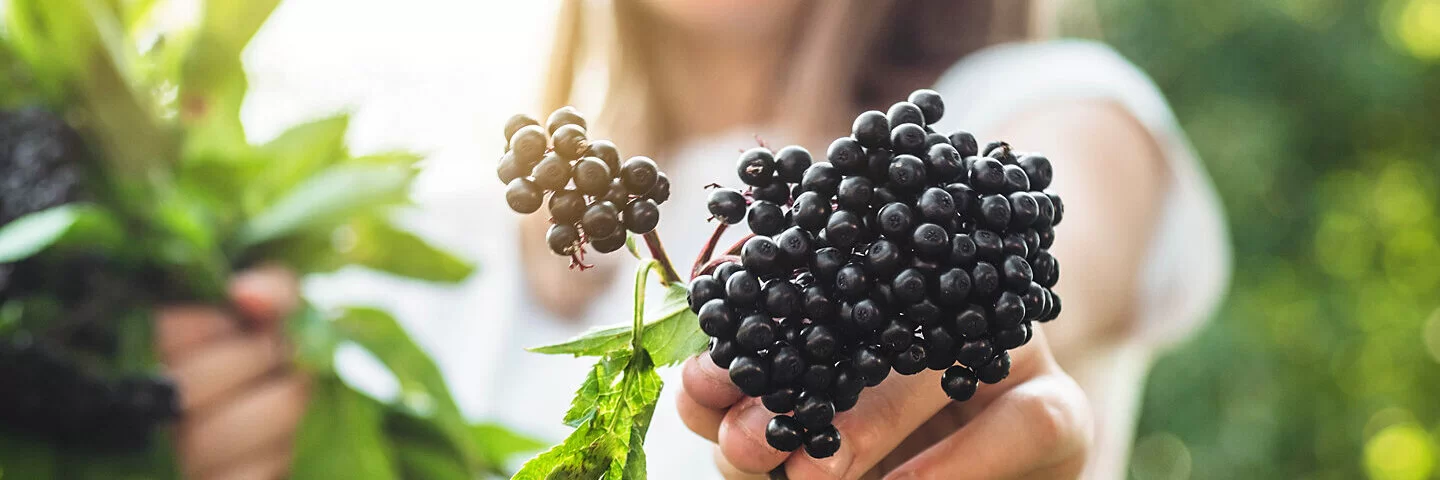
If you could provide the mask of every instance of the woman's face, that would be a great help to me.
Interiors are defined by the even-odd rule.
[[[769,36],[787,25],[803,0],[636,0],[659,20],[693,33],[736,38]]]

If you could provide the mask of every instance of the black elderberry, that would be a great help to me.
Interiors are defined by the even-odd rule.
[[[978,247],[971,235],[962,233],[952,236],[950,244],[950,262],[957,267],[967,268],[974,264],[978,254]]]
[[[520,165],[514,157],[513,152],[507,152],[502,157],[496,171],[498,177],[503,184],[507,184],[517,178],[523,177],[529,174],[530,168]]]
[[[816,430],[807,432],[804,445],[806,453],[813,458],[819,459],[823,458],[827,458],[835,454],[841,445],[840,432],[832,425]],[[854,403],[852,401],[849,405],[853,407]]]
[[[1064,206],[1060,196],[1052,192],[1044,192],[1049,197],[1053,204],[1055,209],[1052,226],[1060,225],[1064,215]]]
[[[1049,297],[1051,310],[1050,308],[1049,314],[1041,318],[1040,321],[1047,322],[1056,318],[1061,314],[1061,297],[1057,294],[1052,293]]]
[[[1022,191],[1011,193],[1008,198],[1010,203],[1011,217],[1011,228],[1026,228],[1033,224],[1040,216],[1039,205],[1030,193]]]
[[[729,375],[733,384],[747,396],[757,397],[769,392],[769,365],[756,354],[746,353],[737,356],[729,367]]]
[[[988,330],[988,315],[985,309],[977,305],[970,305],[955,314],[954,319],[954,326],[955,332],[966,338],[978,338],[986,334]]]
[[[994,335],[995,347],[1006,350],[1014,349],[1024,345],[1030,338],[1029,330],[1031,326],[1027,323],[1023,323],[1018,326],[998,331]]]
[[[931,187],[925,190],[920,196],[916,205],[921,215],[927,222],[939,223],[948,221],[957,214],[953,197],[947,192],[940,188]]]
[[[755,186],[765,186],[772,182],[777,166],[772,152],[768,149],[761,147],[755,147],[742,153],[737,163],[736,170],[741,181],[748,185]]]
[[[958,151],[948,143],[940,143],[927,147],[927,167],[928,179],[930,183],[949,183],[958,179],[964,171],[962,161]],[[943,140],[943,136],[938,137]]]
[[[1008,352],[1001,352],[989,363],[975,369],[976,377],[982,382],[989,384],[995,384],[1005,379],[1009,375],[1011,364],[1011,359]]]
[[[874,184],[869,178],[861,176],[848,176],[840,183],[836,198],[839,208],[860,211],[869,208],[874,194]]]
[[[865,175],[873,181],[882,184],[889,181],[889,175],[888,171],[889,165],[893,160],[893,154],[886,148],[869,148],[866,153],[866,161],[867,165]]]
[[[736,357],[739,353],[739,347],[734,341],[717,337],[712,340],[709,353],[713,363],[722,368],[728,369]]]
[[[967,215],[974,215],[978,213],[979,201],[979,195],[975,190],[965,183],[953,183],[945,185],[944,190],[951,195],[954,203],[956,212]]]
[[[1031,261],[1031,265],[1033,270],[1033,280],[1037,283],[1046,288],[1053,288],[1058,281],[1059,275],[1059,265],[1055,257],[1046,250],[1041,249],[1034,256]]]
[[[914,226],[916,222],[916,216],[911,208],[903,203],[896,202],[887,204],[878,211],[878,217],[880,232],[888,238],[904,241],[909,241],[913,233]]]
[[[744,270],[742,266],[734,262],[726,262],[719,265],[713,270],[712,275],[723,284],[727,284],[730,277],[739,272]]]
[[[765,434],[767,443],[774,449],[785,452],[791,452],[799,449],[808,439],[804,427],[792,417],[785,415],[777,415],[767,424]]]
[[[976,338],[967,340],[960,344],[955,355],[955,359],[962,364],[971,367],[975,367],[989,363],[996,353],[995,347],[990,340],[983,338]]]
[[[916,227],[911,236],[911,243],[916,252],[922,256],[931,259],[942,258],[948,255],[950,248],[950,236],[943,227],[932,223],[925,223]]]
[[[734,337],[739,324],[736,312],[731,306],[727,304],[728,300],[717,298],[708,301],[701,306],[697,315],[697,320],[702,330],[711,337],[727,339]]]
[[[762,405],[768,410],[774,413],[780,414],[792,411],[796,406],[800,392],[798,388],[791,386],[777,388],[773,391],[761,397]]]
[[[504,133],[507,143],[514,135],[517,131],[526,126],[540,126],[539,122],[530,116],[523,114],[515,114],[506,121],[504,128]]]
[[[726,303],[735,308],[754,308],[758,303],[761,290],[761,284],[755,274],[747,270],[740,270],[730,275],[726,283]]]
[[[1043,227],[1047,228],[1053,223],[1055,214],[1055,205],[1047,195],[1039,192],[1030,192],[1030,194],[1037,204],[1037,218],[1033,225],[1037,227]]]
[[[868,149],[889,147],[891,126],[885,114],[875,109],[861,113],[852,124],[852,136],[864,147]]]
[[[1005,185],[1005,176],[1004,165],[997,160],[990,158],[981,158],[973,161],[970,166],[969,177],[971,187],[983,194],[990,194],[1003,192]]]
[[[818,286],[812,286],[806,288],[803,293],[802,304],[802,309],[806,317],[816,322],[827,322],[832,321],[837,312],[834,301],[830,298],[825,289]]]
[[[1003,239],[997,234],[988,230],[976,230],[971,234],[972,238],[976,245],[976,257],[982,260],[996,261],[1003,258]]]
[[[615,178],[611,182],[608,190],[603,197],[597,199],[611,202],[617,205],[628,203],[630,197],[630,193],[625,187],[619,178]],[[740,199],[743,201],[743,197]]]
[[[796,225],[808,231],[815,232],[823,229],[833,211],[829,200],[817,193],[806,191],[795,198],[791,211],[792,216]]]
[[[878,278],[889,278],[899,271],[902,266],[903,252],[900,246],[888,240],[880,239],[871,243],[865,253],[865,266],[867,270]]]
[[[995,292],[999,291],[1001,283],[1000,273],[993,265],[987,262],[977,262],[970,272],[972,282],[971,299],[978,300],[990,298]]]
[[[969,296],[972,289],[972,282],[970,274],[961,268],[953,268],[944,272],[937,279],[935,300],[941,305],[951,307],[964,305]]]
[[[810,263],[811,274],[812,272],[818,281],[825,284],[833,284],[837,278],[838,272],[845,266],[849,256],[848,254],[834,247],[824,247],[816,250],[816,252]]]
[[[509,147],[517,162],[522,165],[533,165],[538,163],[548,148],[548,138],[545,130],[537,126],[525,126],[516,131],[509,139]]]
[[[971,133],[964,131],[958,131],[951,133],[948,137],[950,143],[959,153],[961,158],[966,158],[979,155],[977,139]]]
[[[995,194],[982,197],[980,207],[981,217],[986,227],[994,230],[1001,231],[1008,227],[1012,213],[1008,199],[1001,195]]]
[[[993,153],[999,150],[1009,150],[1010,148],[1009,143],[1002,141],[992,141],[987,143],[981,151],[981,155],[989,157]]]
[[[586,210],[582,217],[581,224],[587,234],[596,237],[608,237],[615,234],[621,228],[620,213],[613,202],[601,201],[593,204]]]
[[[707,203],[707,209],[714,218],[729,224],[735,224],[745,218],[746,201],[743,195],[736,190],[724,188],[717,188],[710,193]]]
[[[802,188],[806,191],[815,192],[823,197],[830,197],[835,195],[842,180],[842,174],[832,165],[827,162],[821,162],[813,164],[805,170],[801,182]]]
[[[650,191],[657,184],[659,175],[658,167],[654,161],[647,157],[637,156],[625,161],[620,170],[620,178],[627,189],[633,194],[643,194]]]
[[[838,399],[858,395],[866,386],[864,376],[853,364],[847,363],[842,363],[837,366],[836,376],[829,391],[832,398]]]
[[[895,371],[903,375],[913,375],[922,371],[927,367],[929,361],[927,348],[923,342],[912,342],[907,348],[896,355],[892,363]]]
[[[621,167],[620,156],[618,149],[615,144],[607,140],[593,140],[589,142],[587,155],[599,159],[606,164],[612,174],[618,173]]]
[[[1037,252],[1041,249],[1039,233],[1033,229],[1026,229],[1019,233],[1026,247],[1026,258],[1030,258],[1033,252]]]
[[[916,326],[904,320],[897,319],[888,323],[880,330],[878,338],[882,348],[890,352],[902,352],[909,348],[913,343]]]
[[[939,121],[942,117],[945,111],[943,99],[939,93],[933,90],[927,89],[915,90],[910,94],[907,100],[918,107],[923,114],[924,121],[929,124],[933,124]]]
[[[792,346],[783,346],[773,349],[769,355],[771,378],[771,382],[775,385],[788,385],[798,381],[805,372],[807,366],[798,349]]]
[[[1005,165],[1015,165],[1017,161],[1016,157],[1011,147],[1007,144],[1003,142],[998,142],[999,146],[985,154],[987,157],[995,159]]]
[[[537,164],[533,171],[533,179],[535,184],[546,190],[557,190],[562,188],[571,181],[571,164],[553,152],[545,155],[543,159]]]
[[[758,201],[766,201],[782,205],[790,203],[790,188],[786,183],[776,181],[762,187],[753,187],[751,191],[752,198]]]
[[[927,134],[923,128],[918,125],[909,123],[893,127],[891,134],[891,150],[898,156],[904,154],[918,157],[926,154],[926,140]]]
[[[905,191],[918,191],[924,187],[926,182],[925,163],[917,157],[906,153],[895,157],[889,167],[889,178],[892,184]]]
[[[779,204],[766,201],[756,201],[748,207],[747,222],[750,229],[754,234],[767,236],[777,234],[784,229],[787,223],[785,213]]]
[[[670,198],[670,188],[671,184],[669,178],[663,171],[657,174],[655,185],[643,195],[661,205]]]
[[[1018,291],[1022,291],[1029,287],[1033,279],[1033,272],[1030,264],[1022,256],[1011,255],[1006,258],[1001,265],[1002,276],[1005,284],[1008,288]]]
[[[618,250],[625,245],[627,237],[623,230],[618,230],[613,234],[606,237],[592,237],[588,239],[590,244],[594,250],[600,253],[609,253]]]
[[[867,346],[854,349],[852,354],[851,362],[864,380],[867,386],[878,385],[888,374],[891,368],[887,359],[872,347]]]
[[[552,219],[556,223],[574,224],[579,222],[587,206],[584,196],[578,192],[571,190],[563,190],[552,193],[548,203],[548,209]]]
[[[859,397],[857,393],[856,395],[833,397],[832,403],[837,413],[847,411],[853,408],[858,403]]]
[[[779,247],[771,238],[763,236],[755,236],[747,240],[742,246],[741,253],[742,266],[759,275],[766,275],[777,272],[780,267],[779,263],[781,252]]]
[[[836,291],[849,298],[859,298],[864,296],[868,291],[871,285],[870,277],[866,273],[862,267],[856,264],[846,264],[838,270],[835,276],[835,282]]]
[[[860,175],[864,173],[867,167],[867,158],[863,148],[857,140],[849,137],[842,137],[833,141],[829,146],[826,153],[827,159],[837,170],[846,175]]]
[[[1019,289],[1022,302],[1027,312],[1026,320],[1034,320],[1038,318],[1042,312],[1040,310],[1044,307],[1046,298],[1046,289],[1037,283],[1031,282],[1024,289]]]
[[[804,172],[813,162],[811,154],[803,147],[791,145],[783,148],[776,153],[776,174],[782,183],[798,183],[802,181]]]
[[[507,186],[506,193],[506,200],[508,205],[513,211],[523,214],[533,213],[538,210],[543,202],[544,191],[532,182],[522,178],[513,179]]]
[[[948,139],[944,135],[937,133],[931,132],[926,134],[923,150],[929,152],[934,147],[938,145],[948,145]],[[933,178],[939,178],[938,176]]]
[[[773,280],[765,285],[762,291],[762,303],[766,312],[774,317],[787,317],[800,313],[801,309],[801,293],[796,286],[785,280]]]
[[[941,382],[942,389],[948,397],[957,402],[963,402],[972,398],[978,387],[976,373],[967,368],[959,366],[954,366],[947,369],[942,377]]]
[[[927,298],[920,301],[905,308],[903,312],[906,318],[921,325],[927,326],[932,325],[939,321],[941,313],[940,307],[934,302]]]
[[[688,302],[692,312],[699,314],[702,306],[712,300],[719,299],[723,299],[725,292],[725,285],[711,275],[699,275],[692,279],[688,288]]]
[[[843,250],[850,250],[861,238],[864,230],[863,219],[855,213],[847,210],[838,210],[829,217],[825,229],[826,240],[832,245]]]
[[[854,303],[852,309],[852,322],[854,327],[863,332],[872,332],[881,328],[886,323],[886,315],[879,303],[871,299],[867,298]]]
[[[654,230],[658,224],[660,213],[655,202],[649,199],[637,199],[627,205],[622,216],[622,221],[628,230],[637,234],[644,234]]]
[[[1053,228],[1045,228],[1041,229],[1036,229],[1038,244],[1039,249],[1048,249],[1053,246],[1055,239],[1055,234]]]
[[[1009,193],[1027,191],[1030,189],[1030,183],[1026,175],[1024,170],[1017,165],[1008,164],[1003,167],[1005,181],[1003,189],[1003,193]]]
[[[548,118],[546,123],[548,132],[552,134],[564,125],[576,125],[582,128],[588,127],[585,120],[573,106],[564,106],[554,111]]]
[[[1012,232],[1007,234],[1002,237],[1002,255],[1008,256],[1012,256],[1028,257],[1029,246],[1022,234]]]
[[[574,160],[579,158],[589,147],[585,129],[581,125],[563,125],[552,133],[553,151],[566,160]]]
[[[578,247],[579,239],[579,232],[574,225],[568,224],[552,224],[547,232],[546,239],[548,245],[553,252],[559,255],[570,255],[574,253]]]
[[[794,409],[794,418],[803,426],[809,430],[821,429],[831,424],[834,418],[835,412],[834,407],[826,394],[806,391],[801,393]]]
[[[912,124],[917,127],[924,127],[929,120],[923,113],[922,109],[915,104],[908,101],[894,103],[888,110],[886,115],[891,128],[897,128],[904,124]]]
[[[803,266],[807,263],[814,246],[813,237],[807,232],[799,227],[791,227],[776,235],[773,239],[780,249],[781,257],[786,265],[794,267]]]
[[[917,303],[925,299],[929,288],[926,275],[920,270],[915,268],[908,268],[896,275],[891,282],[894,299],[903,305],[909,305]]]
[[[801,330],[801,347],[803,355],[808,359],[816,363],[830,361],[839,352],[841,339],[831,327],[824,325],[810,325]]]
[[[1035,154],[1031,154],[1020,157],[1018,164],[1026,173],[1030,183],[1029,188],[1035,190],[1043,190],[1049,187],[1053,178],[1053,170],[1049,159],[1041,155]]]
[[[1023,301],[1019,295],[1013,292],[1005,291],[1000,293],[994,304],[992,320],[992,326],[1002,329],[1012,327],[1019,324],[1026,317],[1026,310]]]
[[[612,173],[602,160],[592,157],[587,157],[576,162],[572,168],[571,175],[576,189],[587,195],[594,196],[603,196],[608,193],[613,179]]]

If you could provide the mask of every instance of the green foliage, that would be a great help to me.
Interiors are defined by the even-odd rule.
[[[1105,38],[1152,75],[1170,100],[1220,190],[1231,223],[1236,268],[1231,295],[1216,321],[1196,338],[1157,364],[1147,387],[1132,472],[1137,478],[1355,478],[1406,479],[1435,478],[1440,406],[1440,234],[1440,64],[1430,52],[1440,51],[1435,19],[1440,7],[1434,0],[1225,1],[1101,0],[1098,5]]]
[[[644,442],[663,383],[655,369],[658,365],[676,363],[703,351],[708,341],[698,327],[698,323],[685,305],[685,289],[679,285],[670,285],[666,293],[665,314],[658,320],[644,323],[645,283],[652,270],[659,267],[658,261],[650,258],[638,268],[634,290],[634,317],[631,326],[604,329],[561,344],[532,349],[537,352],[601,357],[588,373],[564,418],[565,424],[576,428],[563,442],[527,462],[513,478],[523,480],[550,479],[646,479]]]
[[[30,257],[44,250],[54,248],[67,248],[103,252],[119,252],[124,239],[122,230],[113,216],[107,211],[92,205],[82,204],[67,204],[24,216],[0,227],[0,263],[12,262]]]

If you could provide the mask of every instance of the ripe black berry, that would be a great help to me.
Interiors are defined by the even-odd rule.
[[[922,217],[927,221],[937,223],[949,221],[956,213],[953,197],[943,189],[931,187],[925,190],[920,196],[916,205]]]
[[[948,255],[950,248],[950,237],[943,227],[932,223],[925,223],[916,227],[911,236],[911,243],[917,253],[926,258],[940,258]]]
[[[909,95],[908,100],[912,104],[916,105],[923,114],[924,121],[929,124],[933,124],[940,120],[945,112],[945,108],[943,100],[939,93],[929,89],[921,89],[913,92]]]
[[[1002,237],[1002,254],[1007,256],[1011,255],[1023,257],[1028,257],[1029,248],[1024,236],[1018,233],[1008,233]]]
[[[1003,239],[997,234],[988,230],[976,230],[971,234],[972,238],[976,245],[976,252],[977,258],[984,260],[995,261],[1002,259],[1003,247]]]
[[[772,346],[766,346],[773,349],[769,355],[771,366],[771,382],[775,385],[788,385],[799,380],[806,369],[806,364],[798,350],[792,346],[783,346],[776,348]]]
[[[774,413],[786,413],[792,411],[797,403],[800,391],[797,387],[781,387],[761,397],[762,404],[768,410]]]
[[[758,278],[750,270],[740,270],[730,275],[725,283],[726,303],[734,308],[747,309],[753,308],[758,304],[761,291],[761,285]]]
[[[807,232],[799,227],[790,227],[773,238],[780,249],[782,258],[787,266],[798,267],[805,265],[814,249],[813,237]]]
[[[578,247],[579,239],[579,231],[573,224],[552,224],[547,232],[546,239],[549,248],[555,253],[559,255],[570,255],[574,253]]]
[[[535,184],[546,190],[557,190],[563,188],[571,179],[571,164],[553,152],[545,155],[533,171],[533,177]]]
[[[748,209],[747,222],[750,229],[754,234],[767,236],[777,234],[786,227],[786,214],[778,204],[763,200],[752,203]]]
[[[1036,154],[1030,154],[1021,157],[1018,161],[1018,165],[1024,170],[1028,177],[1031,189],[1036,190],[1043,190],[1049,187],[1053,178],[1053,170],[1050,161],[1046,157]]]
[[[591,196],[603,196],[609,192],[613,176],[611,171],[604,161],[594,157],[587,157],[576,162],[572,169],[573,182],[579,191]],[[571,128],[567,125],[566,129]]]
[[[801,313],[801,293],[796,286],[785,280],[773,280],[765,285],[762,291],[762,303],[766,312],[773,317],[788,317]]]
[[[737,315],[732,307],[727,304],[728,300],[719,298],[715,298],[704,303],[699,310],[697,316],[700,327],[706,334],[716,338],[728,339],[733,338],[738,327],[739,323]]]
[[[840,339],[831,327],[824,325],[812,325],[804,328],[801,333],[802,349],[804,356],[814,362],[822,362],[832,360],[839,349]]]
[[[784,415],[776,415],[767,425],[765,434],[767,442],[771,447],[784,452],[791,452],[800,448],[806,441],[807,437],[803,426],[792,417]]]
[[[867,165],[865,175],[874,182],[883,183],[889,180],[888,168],[894,157],[889,150],[885,148],[872,148],[867,150],[866,155],[866,161]]]
[[[715,278],[723,284],[727,283],[730,277],[739,272],[744,270],[742,266],[734,262],[725,262],[716,267],[712,273]]]
[[[994,230],[1001,231],[1008,227],[1012,213],[1008,199],[1001,195],[996,194],[982,197],[980,207],[981,217],[986,227]]]
[[[863,146],[868,149],[889,147],[891,126],[885,114],[876,110],[870,110],[858,115],[852,125],[852,136]]]
[[[960,154],[954,147],[947,143],[940,143],[927,147],[926,161],[928,168],[928,180],[932,183],[949,183],[958,179],[964,172]],[[944,140],[944,136],[939,136],[940,140]]]
[[[734,359],[729,368],[729,375],[733,384],[748,396],[757,397],[769,392],[769,364],[756,355],[752,354],[741,354]]]
[[[833,405],[827,395],[807,391],[802,392],[794,409],[794,417],[801,425],[810,430],[822,429],[833,421],[835,412]]]
[[[723,299],[725,292],[724,284],[719,281],[712,275],[699,275],[692,279],[688,287],[688,302],[692,312],[699,314],[702,306],[712,300],[719,299]]]
[[[630,198],[630,192],[625,187],[619,178],[615,178],[611,182],[608,190],[604,196],[598,200],[608,201],[618,205],[627,203]]]
[[[849,137],[842,137],[833,141],[827,149],[827,159],[837,170],[846,175],[862,175],[867,167],[867,158],[861,144],[856,140]]]
[[[973,238],[968,234],[955,234],[951,239],[951,243],[950,260],[953,265],[964,268],[973,265],[978,255],[978,247]]]
[[[1019,324],[1025,318],[1026,310],[1023,301],[1019,295],[1013,292],[1005,291],[1000,293],[994,304],[992,322],[992,327],[1005,328],[1009,328]]]
[[[854,396],[858,395],[866,386],[865,380],[863,375],[853,364],[841,363],[837,368],[836,376],[829,392],[836,399]]]
[[[994,335],[995,346],[1002,349],[1008,350],[1017,348],[1027,343],[1031,336],[1029,323],[1023,323],[1015,327],[998,331]]]
[[[1050,199],[1054,205],[1055,212],[1054,213],[1052,226],[1058,226],[1062,221],[1064,214],[1064,207],[1063,202],[1058,195],[1052,192],[1044,192]]]
[[[623,223],[628,230],[637,234],[644,234],[654,230],[658,223],[660,214],[656,203],[649,199],[636,199],[628,204],[623,214]]]
[[[855,264],[847,264],[839,269],[835,276],[835,287],[838,292],[850,298],[858,298],[864,296],[867,292],[870,286],[870,278],[860,266]]]
[[[659,172],[657,176],[655,185],[644,195],[653,200],[658,204],[662,204],[670,198],[670,188],[671,184],[667,175],[663,172]]]
[[[627,189],[633,194],[642,194],[651,190],[656,184],[658,180],[658,167],[654,161],[646,157],[636,155],[623,163],[620,172],[620,178]]]
[[[552,194],[548,203],[548,209],[553,221],[557,223],[574,224],[579,222],[587,206],[583,195],[573,190],[562,190]]]
[[[832,212],[832,208],[829,200],[817,193],[806,191],[795,198],[791,211],[795,224],[808,231],[815,232],[824,227]]]
[[[516,131],[509,139],[509,147],[518,162],[522,165],[531,165],[538,163],[547,150],[548,144],[548,138],[545,130],[537,126],[525,126]]]
[[[953,183],[945,185],[944,190],[951,195],[955,205],[956,212],[965,215],[973,216],[978,213],[979,201],[979,195],[975,190],[965,183]]]
[[[728,369],[739,352],[738,344],[732,340],[717,338],[712,341],[710,349],[710,356],[713,362],[718,366],[722,368]]]
[[[832,321],[837,313],[835,303],[829,296],[825,288],[818,286],[812,286],[806,288],[803,293],[802,304],[802,309],[806,317],[816,322],[825,322]]]
[[[1011,228],[1026,228],[1033,224],[1040,216],[1039,205],[1034,198],[1029,192],[1013,192],[1008,197],[1011,213]]]
[[[893,128],[891,132],[891,150],[898,156],[902,154],[906,154],[914,156],[920,156],[926,154],[926,133],[921,126],[911,123],[907,123]]]
[[[962,364],[967,366],[974,367],[989,363],[994,356],[996,351],[994,345],[988,340],[984,338],[976,338],[967,340],[960,344],[956,353],[955,359]]]
[[[874,184],[869,178],[861,176],[848,176],[840,183],[836,199],[840,208],[859,211],[869,208],[874,194]]]
[[[886,322],[886,315],[879,303],[872,299],[866,298],[853,304],[851,311],[851,320],[853,327],[862,332],[874,332],[881,328]]]
[[[605,163],[611,173],[615,173],[619,172],[621,165],[619,152],[615,144],[607,140],[593,140],[589,142],[587,155],[599,159]]]
[[[853,212],[845,210],[840,210],[833,213],[828,220],[825,229],[826,238],[831,245],[841,249],[848,250],[860,240],[864,227],[862,218]]]
[[[735,224],[745,218],[746,200],[740,192],[732,189],[719,188],[712,191],[707,202],[708,211],[714,218],[729,224]]]
[[[805,448],[807,454],[816,459],[827,458],[835,454],[841,445],[840,434],[834,426],[830,425],[818,430],[810,431],[806,433]],[[853,406],[854,402],[850,402],[848,406]]]
[[[979,155],[977,139],[971,133],[964,131],[957,131],[952,133],[948,137],[951,145],[955,147],[960,154],[961,158],[966,158]]]
[[[848,255],[836,248],[830,247],[825,247],[817,250],[814,257],[810,263],[810,268],[816,279],[823,284],[833,284],[837,278],[838,273],[848,260]]]
[[[975,370],[976,377],[982,382],[989,384],[994,384],[999,382],[1008,377],[1011,365],[1011,359],[1008,352],[1001,352],[989,363],[980,367]]]
[[[1037,204],[1037,220],[1032,224],[1038,228],[1048,228],[1053,224],[1055,213],[1055,205],[1048,196],[1040,192],[1030,192],[1030,194]]]
[[[530,116],[523,114],[515,114],[506,121],[504,128],[504,133],[507,143],[513,135],[519,130],[524,127],[533,125],[539,127],[539,122]]]
[[[913,375],[922,371],[926,368],[929,361],[927,348],[924,343],[918,342],[913,342],[903,351],[896,355],[893,361],[893,367],[896,372],[903,375]]]
[[[1006,286],[1013,290],[1022,291],[1030,285],[1033,279],[1033,272],[1031,266],[1023,257],[1012,255],[1006,258],[1001,265],[1002,275]]]
[[[790,198],[791,190],[790,186],[782,182],[776,181],[762,187],[752,187],[751,195],[754,200],[761,200],[783,205],[790,203]]]
[[[924,187],[926,179],[924,162],[912,155],[902,154],[895,157],[889,167],[889,179],[893,184],[903,190],[912,191],[918,191]]]
[[[586,121],[573,106],[564,106],[554,111],[548,118],[546,125],[549,132],[553,134],[561,127],[567,125],[576,125],[582,128],[587,127]]]
[[[971,274],[960,268],[953,268],[941,274],[936,285],[936,300],[942,305],[952,307],[963,305],[969,297],[972,287]]]
[[[884,349],[890,352],[902,352],[909,348],[913,343],[916,326],[905,321],[897,319],[888,323],[879,333],[879,345]]]
[[[608,253],[616,251],[625,245],[627,237],[623,230],[618,230],[613,234],[606,237],[592,237],[588,238],[590,245],[596,252],[603,253]]]
[[[543,190],[530,181],[522,178],[516,178],[509,183],[506,190],[506,200],[509,207],[517,213],[526,214],[535,212],[539,209],[543,201]]]
[[[942,390],[953,400],[961,402],[966,401],[972,398],[978,386],[976,374],[967,368],[959,366],[954,366],[947,369],[944,374],[941,381]]]
[[[903,203],[896,202],[888,204],[881,208],[878,214],[880,233],[889,238],[901,241],[909,241],[916,221],[916,216],[910,207]]]
[[[503,155],[496,171],[497,176],[503,184],[507,184],[514,179],[527,176],[530,169],[520,165],[514,157],[513,152],[508,152]]]
[[[971,292],[971,299],[985,299],[990,298],[993,294],[999,290],[1001,282],[999,271],[992,264],[985,262],[978,262],[971,270],[972,289]]]
[[[970,305],[954,315],[954,331],[966,338],[977,338],[986,334],[988,330],[988,320],[986,311],[978,305]]]
[[[887,112],[886,116],[892,128],[897,128],[904,124],[912,124],[918,127],[924,127],[929,119],[924,114],[920,107],[913,103],[906,101],[904,102],[898,102],[892,105]]]
[[[582,216],[581,224],[588,235],[598,237],[608,237],[615,234],[621,227],[618,208],[612,203],[607,201],[593,203]]]
[[[1003,191],[1005,186],[1005,178],[1004,165],[997,160],[990,158],[981,158],[973,161],[969,172],[970,186],[981,193],[999,193]]]
[[[589,147],[585,129],[578,125],[563,125],[552,133],[553,150],[561,157],[570,160],[578,159]]]
[[[1028,191],[1030,188],[1030,182],[1024,170],[1016,165],[1007,164],[1002,168],[1005,178],[1005,182],[1003,188],[1003,193],[1007,193],[1023,191]]]
[[[1034,256],[1031,261],[1031,265],[1033,270],[1033,280],[1037,283],[1046,288],[1053,288],[1058,281],[1059,277],[1059,265],[1057,259],[1046,250],[1041,249]]]
[[[801,184],[805,191],[815,192],[824,197],[834,196],[842,179],[841,173],[831,164],[824,162],[813,164],[804,171]]]
[[[748,270],[764,276],[779,270],[780,251],[779,247],[770,237],[756,236],[747,240],[742,246],[741,255],[742,265]]]
[[[870,273],[880,278],[887,278],[898,272],[902,266],[903,252],[900,246],[888,240],[880,239],[871,243],[865,253],[865,267]]]
[[[787,146],[776,152],[776,176],[783,183],[798,183],[802,181],[805,170],[812,165],[813,161],[811,154],[804,147],[794,146]]]
[[[738,160],[736,168],[737,175],[744,184],[755,186],[764,186],[770,184],[773,180],[776,168],[776,162],[771,151],[761,146],[744,151]]]
[[[889,361],[873,347],[855,348],[851,361],[864,380],[866,386],[874,386],[880,384],[888,375],[891,369]]]
[[[921,270],[914,268],[907,268],[896,275],[891,282],[892,293],[896,302],[906,306],[917,303],[925,299],[928,293],[928,284],[927,277]]]

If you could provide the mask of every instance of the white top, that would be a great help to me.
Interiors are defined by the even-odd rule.
[[[478,259],[483,266],[478,277],[463,285],[443,289],[352,270],[308,282],[308,293],[325,305],[357,301],[391,308],[438,359],[467,415],[497,420],[556,442],[570,431],[560,421],[591,360],[532,354],[522,348],[564,340],[593,326],[628,322],[632,268],[620,268],[608,291],[593,303],[583,322],[565,323],[550,316],[526,293],[517,255],[516,216],[503,207],[503,191],[491,189],[436,198],[421,195],[424,209],[409,217],[407,225]],[[1169,163],[1165,207],[1143,271],[1138,341],[1155,346],[1183,338],[1209,317],[1229,277],[1229,249],[1218,198],[1157,88],[1134,66],[1103,45],[1079,40],[999,46],[973,54],[946,73],[934,87],[947,99],[947,113],[938,131],[964,127],[982,139],[1002,122],[1034,105],[1101,98],[1121,104],[1151,132]],[[672,199],[662,206],[661,234],[679,269],[686,270],[714,226],[705,222],[705,191],[699,186],[715,181],[736,185],[733,167],[738,151],[755,145],[756,132],[778,148],[785,140],[752,128],[690,143],[666,161],[672,181]],[[646,444],[652,478],[720,478],[712,469],[712,444],[687,431],[673,408],[680,370],[672,367],[661,374],[667,383]],[[351,379],[382,395],[395,389],[394,382],[361,353],[348,349],[341,360]],[[1116,425],[1132,426],[1135,402],[1132,398],[1123,411],[1104,414],[1121,418]],[[1056,188],[1063,196],[1066,166],[1057,164]]]

